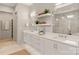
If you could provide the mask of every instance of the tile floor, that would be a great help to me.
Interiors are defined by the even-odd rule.
[[[15,52],[9,55],[30,55],[30,53],[24,49],[21,50],[16,52]]]
[[[0,39],[0,55],[11,55],[12,53],[19,51],[19,54],[17,54],[16,53],[12,55],[15,55],[15,54],[18,55],[20,54],[21,55],[20,51],[23,52],[25,56],[25,52],[20,50],[22,50],[25,49],[21,46],[16,43],[16,41],[10,39],[4,39],[4,40],[2,40]],[[23,54],[22,55],[23,55]]]

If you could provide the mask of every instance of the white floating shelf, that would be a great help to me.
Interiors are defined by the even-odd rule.
[[[51,26],[53,24],[37,24],[37,26]]]
[[[43,14],[36,17],[40,18],[43,17],[52,16],[52,14],[48,13],[47,14]]]

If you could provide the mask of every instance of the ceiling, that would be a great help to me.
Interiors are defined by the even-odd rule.
[[[14,7],[17,6],[15,5],[19,3],[17,3],[0,3],[0,5],[2,5],[10,7]],[[20,3],[22,4],[30,6],[33,4],[31,3]]]
[[[64,5],[66,5],[66,3],[22,3],[22,4],[34,7],[38,7],[49,6],[47,7],[51,6],[56,7],[60,7]],[[17,4],[19,3],[0,3],[0,5],[2,5],[14,8],[16,5]]]
[[[10,7],[15,7],[16,5],[16,3],[0,3],[0,5],[2,5]]]

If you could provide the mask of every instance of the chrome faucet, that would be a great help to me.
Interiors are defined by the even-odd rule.
[[[67,35],[63,34],[59,34],[59,37],[67,38]]]

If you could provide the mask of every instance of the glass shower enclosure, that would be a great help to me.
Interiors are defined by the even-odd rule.
[[[0,19],[0,40],[7,39],[13,39],[13,19],[9,20]]]

